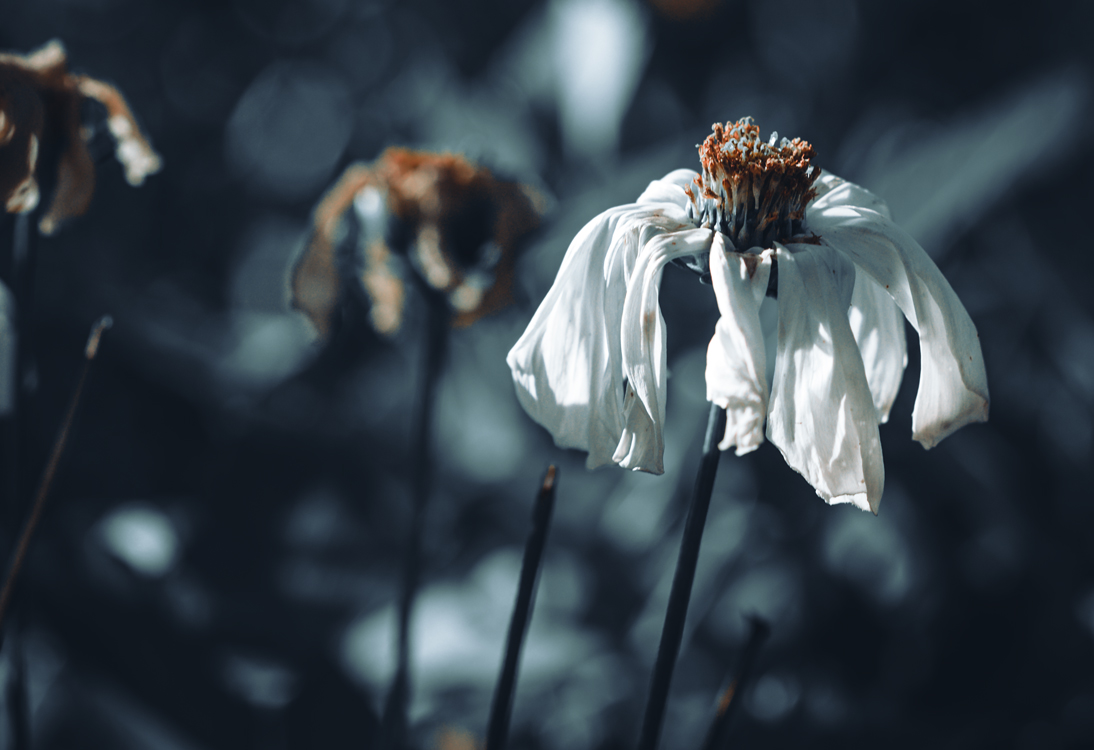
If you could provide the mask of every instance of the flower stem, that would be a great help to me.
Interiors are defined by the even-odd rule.
[[[510,625],[502,669],[495,690],[487,730],[485,747],[489,750],[504,750],[506,744],[522,644],[532,612],[536,583],[549,528],[554,502],[557,471],[555,466],[551,464],[548,468],[533,510],[532,526],[525,548],[518,590]]]
[[[33,301],[35,257],[34,246],[37,233],[32,231],[33,213],[16,214],[13,223],[13,237],[8,280],[14,303],[14,316],[13,329],[15,336],[14,362],[11,370],[13,379],[11,412],[8,416],[8,428],[5,471],[7,482],[2,516],[5,527],[13,528],[22,512],[22,439],[25,432],[27,404],[26,378],[31,360],[31,329],[30,320]]]
[[[30,750],[31,746],[26,657],[23,645],[23,625],[21,616],[15,616],[9,624],[7,641],[10,672],[4,691],[5,704],[10,728],[9,730],[12,750]]]
[[[0,511],[6,538],[9,529],[15,529],[23,510],[23,492],[25,477],[23,447],[26,434],[29,402],[28,375],[33,365],[32,319],[37,233],[34,229],[37,211],[15,215],[13,223],[13,235],[8,278],[13,304],[13,319],[10,324],[15,339],[11,367],[11,406],[7,422],[5,451],[7,480],[3,505]],[[13,617],[6,630],[0,628],[0,642],[9,641],[8,651],[11,670],[4,693],[13,750],[29,750],[30,740],[25,655],[22,649],[22,617]]]
[[[410,625],[413,603],[420,582],[422,538],[424,533],[426,509],[432,480],[432,462],[430,438],[438,382],[443,365],[450,322],[450,314],[445,299],[423,284],[422,289],[427,311],[423,368],[419,383],[420,388],[417,412],[413,429],[412,443],[414,475],[412,481],[412,506],[409,536],[405,552],[401,593],[398,614],[396,673],[388,695],[382,719],[383,747],[400,748],[406,744],[407,714],[411,689],[410,680]]]
[[[9,567],[7,576],[0,595],[0,625],[1,627],[19,574],[29,548],[30,541],[39,522],[62,456],[79,406],[86,381],[97,352],[102,333],[113,324],[110,316],[102,316],[92,328],[85,350],[85,360],[82,371],[67,412],[55,441],[49,461],[43,473],[30,514],[25,524]]]
[[[638,746],[639,750],[655,750],[659,741],[670,686],[681,643],[706,518],[720,455],[717,445],[726,423],[726,411],[712,403],[710,409],[702,456],[686,521],[676,569],[672,585]]]
[[[750,633],[749,638],[739,660],[734,678],[719,699],[717,712],[703,744],[703,750],[717,750],[728,747],[728,727],[730,718],[735,708],[741,701],[736,697],[744,693],[758,653],[770,633],[770,625],[760,617],[754,615],[750,620]]]

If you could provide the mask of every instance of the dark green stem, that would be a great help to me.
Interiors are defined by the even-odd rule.
[[[430,439],[438,382],[443,366],[450,322],[450,316],[446,300],[423,285],[427,314],[423,368],[419,383],[420,391],[412,441],[414,475],[412,479],[412,506],[409,536],[405,552],[402,583],[398,614],[397,659],[395,676],[387,698],[382,719],[384,744],[385,748],[400,748],[406,745],[408,707],[411,690],[410,667],[410,626],[413,603],[420,583],[422,548],[426,513],[433,472]]]
[[[8,282],[14,305],[11,327],[15,337],[14,360],[12,367],[12,407],[7,420],[7,430],[5,472],[6,476],[5,499],[2,515],[7,529],[13,529],[23,511],[22,477],[23,437],[26,431],[26,421],[28,396],[26,392],[27,376],[32,363],[30,322],[33,303],[35,254],[34,249],[36,234],[33,230],[33,215],[27,213],[14,216],[12,250],[9,267]]]
[[[721,694],[716,715],[709,730],[703,746],[703,750],[718,750],[728,747],[728,728],[730,719],[736,707],[740,702],[739,696],[746,690],[758,653],[770,633],[770,625],[760,617],[751,617],[750,622],[750,636],[738,663],[734,677],[727,688]]]
[[[0,626],[2,626],[13,592],[33,535],[41,518],[49,492],[65,449],[72,425],[81,402],[82,393],[96,355],[103,332],[113,324],[110,316],[103,316],[94,324],[85,349],[85,360],[80,377],[70,402],[69,408],[54,443],[51,455],[40,482],[30,514],[24,526],[8,569],[7,576],[0,594]]]
[[[706,519],[720,455],[717,445],[725,429],[726,421],[725,410],[711,403],[702,455],[687,516],[676,569],[673,581],[638,745],[639,750],[655,750],[659,741],[671,682],[681,643]]]
[[[550,523],[554,502],[557,473],[555,465],[548,468],[533,510],[532,528],[526,543],[517,595],[508,635],[503,665],[495,690],[487,730],[485,747],[489,750],[504,750],[507,739],[520,656],[524,638],[532,612],[536,584]]]

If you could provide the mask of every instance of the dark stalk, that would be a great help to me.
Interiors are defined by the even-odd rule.
[[[734,678],[720,696],[716,715],[709,730],[703,745],[703,750],[721,750],[728,747],[728,729],[730,718],[740,701],[737,697],[746,690],[758,653],[770,633],[770,625],[760,617],[754,616],[750,618],[750,635],[738,662]]]
[[[17,610],[8,627],[8,656],[11,672],[5,690],[5,700],[10,727],[11,750],[30,750],[31,746],[30,717],[26,660],[23,638],[22,612]]]
[[[487,729],[485,749],[490,750],[504,750],[507,740],[520,656],[523,642],[532,613],[536,584],[548,533],[554,502],[557,471],[555,465],[550,465],[547,471],[533,509],[532,526],[525,548],[518,590],[510,625],[502,668],[495,690]]]
[[[413,604],[421,578],[421,553],[425,524],[425,518],[433,471],[430,439],[438,382],[443,366],[450,322],[450,315],[446,300],[434,291],[421,284],[427,312],[423,368],[419,383],[418,409],[413,428],[411,465],[415,471],[412,480],[412,508],[408,542],[406,546],[398,617],[396,673],[385,705],[382,721],[385,748],[400,748],[406,745],[408,707],[411,692],[409,655],[410,645],[410,624]]]
[[[33,213],[16,214],[13,223],[13,239],[8,278],[9,286],[14,302],[15,359],[12,370],[14,379],[12,409],[8,417],[8,428],[5,469],[7,481],[3,514],[7,526],[13,527],[22,511],[22,439],[25,428],[28,372],[32,361],[30,315],[33,305],[34,271],[35,259],[34,248]]]
[[[676,569],[671,590],[638,745],[639,750],[655,750],[659,742],[669,690],[682,639],[704,527],[720,455],[717,445],[725,429],[726,421],[725,410],[712,403],[710,408],[702,455],[687,516]]]
[[[16,526],[23,509],[25,476],[23,454],[29,408],[29,378],[33,365],[33,352],[31,314],[33,309],[34,275],[36,263],[35,242],[38,235],[34,228],[37,212],[17,214],[13,222],[13,235],[8,280],[13,301],[12,330],[15,337],[14,361],[12,365],[12,403],[7,422],[5,456],[7,484],[0,516],[3,520],[5,543]],[[26,674],[25,655],[22,650],[21,619],[17,616],[5,631],[0,628],[0,641],[10,638],[9,652],[12,669],[5,691],[5,700],[10,725],[13,750],[29,750],[30,744],[28,689]]]
[[[51,455],[40,482],[30,514],[24,526],[8,570],[3,588],[0,592],[0,625],[1,627],[19,574],[29,548],[30,542],[40,520],[49,492],[67,443],[71,428],[80,404],[83,390],[97,352],[103,332],[112,325],[112,319],[108,316],[103,316],[93,325],[85,350],[85,360],[81,374],[65,417],[54,443]]]

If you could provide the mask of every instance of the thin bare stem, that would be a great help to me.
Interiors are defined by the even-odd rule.
[[[552,464],[548,468],[533,510],[532,526],[525,548],[518,590],[510,625],[502,668],[495,690],[487,730],[485,747],[489,750],[504,750],[507,740],[522,645],[532,613],[536,584],[553,510],[557,472],[556,467]]]
[[[16,337],[13,368],[12,408],[8,418],[8,429],[5,471],[7,482],[2,516],[6,525],[13,527],[21,512],[22,484],[21,456],[26,407],[24,390],[27,366],[30,361],[31,339],[30,312],[33,306],[34,274],[35,261],[34,246],[37,233],[32,230],[34,213],[25,213],[14,216],[13,237],[8,282],[14,300],[15,314],[14,328]]]
[[[14,303],[12,328],[15,338],[11,373],[13,378],[11,411],[8,416],[5,452],[7,482],[4,505],[0,513],[5,531],[15,528],[23,509],[23,489],[25,482],[23,462],[23,440],[26,430],[28,407],[27,376],[33,361],[33,349],[31,315],[33,308],[34,274],[36,263],[35,245],[38,234],[34,229],[36,212],[29,212],[15,216],[8,280]],[[30,738],[25,655],[22,649],[21,618],[15,617],[6,630],[0,629],[0,642],[10,640],[8,651],[12,667],[5,693],[5,702],[10,725],[13,750],[29,750]]]
[[[0,625],[2,625],[14,588],[18,576],[28,551],[31,539],[41,518],[45,503],[66,445],[71,428],[80,403],[85,383],[96,355],[103,332],[112,325],[112,319],[108,316],[103,316],[93,325],[85,350],[85,362],[67,413],[55,441],[50,459],[43,473],[30,514],[24,526],[15,552],[11,561],[3,588],[0,592]]]
[[[5,690],[5,701],[10,728],[11,750],[31,750],[31,741],[26,656],[23,640],[23,626],[21,612],[17,610],[9,622],[6,642],[8,646],[8,657],[11,670]]]
[[[704,742],[703,750],[720,750],[728,747],[728,729],[730,717],[741,700],[736,698],[745,691],[759,651],[770,633],[770,625],[760,617],[755,616],[750,618],[750,635],[738,662],[734,677],[727,688],[722,693],[719,699],[717,712]]]
[[[412,482],[412,511],[409,537],[404,560],[403,577],[398,617],[396,673],[385,705],[382,721],[385,748],[400,748],[406,744],[408,706],[411,692],[410,675],[410,626],[413,604],[421,578],[421,553],[427,507],[433,470],[430,440],[438,381],[442,370],[450,325],[450,315],[446,301],[423,284],[427,315],[423,369],[419,382],[420,392],[412,442],[414,475]]]
[[[702,456],[686,521],[677,564],[671,590],[638,745],[639,750],[655,750],[659,742],[669,690],[682,639],[704,527],[720,455],[717,445],[726,425],[726,411],[711,403]]]

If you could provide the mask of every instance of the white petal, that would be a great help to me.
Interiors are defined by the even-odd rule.
[[[667,231],[692,228],[684,212],[670,205],[649,206],[629,205],[607,210],[587,224],[571,242],[553,285],[526,330],[507,356],[520,402],[532,418],[549,430],[558,446],[589,451],[587,464],[591,469],[610,462],[624,429],[622,358],[620,336],[623,308],[629,279],[640,250],[650,238]]]
[[[815,184],[817,196],[809,207],[814,210],[822,210],[833,206],[848,205],[873,210],[890,219],[890,212],[886,203],[877,195],[854,183],[842,179],[826,171],[822,171],[822,175],[817,180]]]
[[[876,513],[883,489],[884,470],[875,409],[860,356],[846,315],[854,287],[855,267],[831,247],[793,244],[789,249],[777,244],[779,321],[777,354],[766,437],[779,448],[788,464],[803,475],[821,497],[830,503],[848,502]]]
[[[708,229],[689,229],[660,235],[650,240],[641,250],[628,282],[621,323],[622,365],[627,384],[623,407],[625,425],[612,459],[625,468],[663,474],[663,431],[666,389],[665,368],[666,353],[664,321],[659,308],[658,293],[664,265],[676,258],[689,255],[708,255],[714,233]]]
[[[954,291],[934,263],[910,235],[875,211],[847,206],[834,206],[820,211],[807,211],[806,227],[821,236],[824,242],[847,255],[857,266],[887,290],[919,333],[921,354],[921,375],[913,416],[913,437],[929,449],[964,424],[987,420],[989,397],[983,358],[976,328]]]
[[[768,392],[764,341],[759,311],[765,297],[774,253],[769,249],[761,255],[727,252],[723,234],[717,233],[711,248],[709,267],[721,317],[708,348],[706,367],[706,398],[727,411],[726,429],[719,446],[722,451],[736,445],[736,455],[742,455],[758,448],[764,439],[763,426],[767,411]]]
[[[660,179],[652,181],[639,197],[636,202],[640,204],[657,203],[670,203],[682,208],[686,207],[688,199],[684,191],[685,188],[694,186],[694,180],[698,176],[695,171],[688,169],[677,169]]]
[[[829,191],[838,186],[843,184],[847,181],[823,169],[820,175],[814,183],[814,188],[816,195],[813,202],[825,196]]]
[[[903,314],[888,293],[866,273],[857,273],[849,316],[850,325],[861,354],[874,403],[877,409],[879,422],[887,422],[907,364],[907,356]]]

